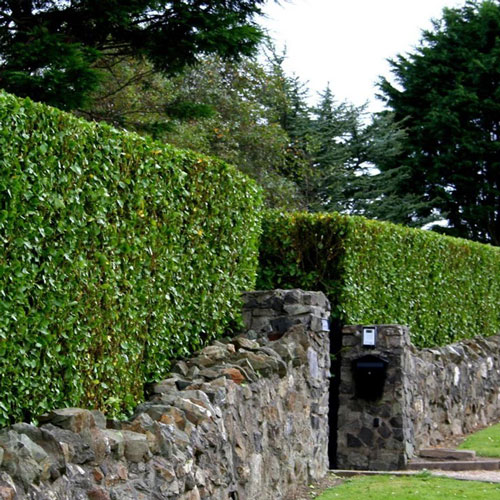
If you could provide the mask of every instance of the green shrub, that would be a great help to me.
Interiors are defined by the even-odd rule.
[[[346,324],[372,324],[397,323],[410,325],[414,343],[419,346],[443,345],[467,337],[496,334],[500,329],[500,248],[444,236],[428,231],[417,230],[382,222],[336,214],[286,214],[271,212],[265,216],[261,241],[260,268],[257,283],[258,288],[295,287],[325,291],[332,303],[333,315]]]
[[[144,383],[167,373],[171,358],[184,355],[221,333],[239,315],[239,293],[254,284],[259,223],[260,193],[252,181],[221,161],[156,143],[142,137],[84,121],[61,111],[0,93],[0,321],[0,425],[20,418],[29,419],[53,407],[75,405],[100,408],[113,414],[129,409],[142,394]]]

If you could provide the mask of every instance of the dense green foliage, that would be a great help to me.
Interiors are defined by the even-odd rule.
[[[229,1],[211,0],[196,1],[142,0],[35,0],[0,0],[0,83],[5,90],[66,109],[78,108],[87,101],[90,92],[99,86],[99,60],[104,57],[120,58],[131,55],[145,57],[153,63],[156,70],[171,74],[195,63],[201,55],[214,53],[229,58],[252,54],[262,37],[262,32],[252,19],[259,11],[264,0],[233,0]]]
[[[83,405],[115,412],[129,409],[142,392],[144,382],[165,374],[173,357],[185,354],[222,332],[229,322],[238,320],[240,292],[252,287],[256,264],[260,194],[253,182],[224,162],[156,143],[149,139],[80,120],[64,112],[2,93],[0,99],[0,236],[0,425],[9,419],[31,418],[50,408],[65,405]]]
[[[227,61],[219,56],[206,56],[201,63],[174,77],[168,77],[154,73],[152,65],[143,59],[131,58],[117,62],[110,60],[105,79],[99,90],[91,95],[91,105],[77,112],[88,119],[104,121],[177,146],[216,156],[234,165],[257,181],[264,189],[266,203],[270,206],[296,209],[301,206],[300,188],[286,175],[285,166],[289,155],[287,134],[279,124],[274,104],[287,98],[278,76],[274,72],[271,64],[260,63],[249,57],[242,58],[238,63]]]
[[[391,62],[396,84],[382,79],[381,86],[384,100],[393,111],[397,121],[401,121],[407,132],[400,155],[376,162],[381,171],[397,173],[397,182],[390,183],[391,195],[397,194],[405,210],[391,213],[390,220],[406,223],[423,223],[429,215],[436,214],[449,221],[449,226],[440,230],[452,235],[500,245],[500,2],[491,0],[479,1],[467,1],[462,8],[444,9],[442,18],[434,23],[434,29],[423,33],[422,42],[415,52],[406,56],[401,55]]]
[[[333,315],[346,324],[377,324],[398,323],[410,326],[414,343],[419,346],[443,345],[465,337],[494,334],[500,330],[500,249],[486,245],[354,216],[331,214],[283,214],[271,212],[265,217],[261,243],[260,266],[257,286],[264,289],[297,287],[325,291],[332,303]]]
[[[397,145],[402,132],[395,126],[390,117],[378,118],[369,123],[364,107],[356,107],[344,102],[337,102],[328,87],[319,98],[319,106],[312,106],[308,103],[307,90],[297,77],[289,77],[283,69],[284,56],[277,54],[271,45],[261,47],[261,59],[246,57],[235,63],[216,56],[204,57],[201,63],[174,77],[167,77],[154,73],[152,65],[143,59],[133,58],[108,61],[105,80],[98,91],[91,95],[91,105],[77,112],[89,119],[106,121],[120,127],[151,135],[160,140],[222,158],[252,177],[264,188],[266,202],[269,207],[285,209],[335,210],[365,212],[370,203],[364,203],[365,186],[372,193],[372,176],[367,174],[380,157],[393,156],[398,152]]]

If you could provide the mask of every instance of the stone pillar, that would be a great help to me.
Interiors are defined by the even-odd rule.
[[[299,289],[279,290],[247,292],[243,294],[243,316],[247,337],[269,346],[298,334],[298,348],[302,343],[305,349],[295,357],[293,364],[298,367],[305,362],[305,368],[309,403],[302,404],[301,412],[307,417],[313,433],[298,446],[309,456],[306,464],[309,481],[322,478],[328,469],[328,445],[330,433],[329,424],[330,349],[329,320],[331,306],[323,292],[304,291]],[[307,339],[306,343],[299,338],[305,334]],[[293,383],[299,388],[299,379]],[[262,492],[259,497],[265,498]],[[289,400],[288,405],[293,403]]]
[[[410,345],[409,331],[407,327],[396,325],[378,325],[375,346],[362,346],[362,326],[346,326],[342,333],[341,374],[339,404],[337,464],[339,469],[376,470],[391,470],[404,468],[413,453],[413,427],[408,415],[407,404],[407,380],[405,376],[407,361],[406,351]]]
[[[311,292],[298,289],[284,290],[279,290],[248,292],[243,294],[243,320],[248,331],[247,336],[253,334],[256,338],[270,340],[277,340],[292,326],[301,324],[309,330],[316,332],[329,332],[330,303],[322,292]]]

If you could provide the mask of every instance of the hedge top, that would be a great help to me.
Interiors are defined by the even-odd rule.
[[[329,296],[336,316],[346,324],[368,324],[397,323],[410,325],[414,342],[420,346],[442,345],[470,336],[496,334],[500,329],[500,248],[374,220],[337,214],[289,214],[270,212],[265,218],[262,238],[258,286],[263,288],[284,287],[299,287],[322,290]]]

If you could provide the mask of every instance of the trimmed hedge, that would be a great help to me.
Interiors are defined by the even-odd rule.
[[[382,222],[337,214],[286,214],[271,212],[265,216],[261,241],[260,268],[256,286],[264,289],[298,287],[326,292],[332,302],[333,314],[345,324],[407,324],[411,329],[413,342],[420,347],[446,344],[468,337],[494,334],[500,332],[500,248]]]
[[[100,408],[114,414],[130,409],[143,392],[144,382],[160,377],[168,370],[171,359],[186,354],[223,332],[228,323],[238,320],[240,292],[254,286],[259,224],[260,191],[251,180],[221,161],[156,143],[146,138],[116,130],[108,126],[89,123],[55,109],[0,92],[0,325],[0,424],[19,419],[30,419],[50,408],[72,405]]]

